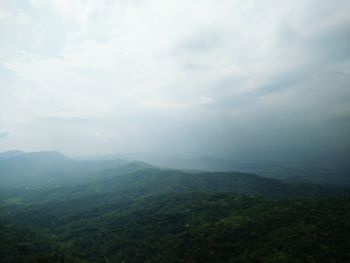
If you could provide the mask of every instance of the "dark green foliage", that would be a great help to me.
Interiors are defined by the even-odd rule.
[[[61,262],[58,260],[61,256],[57,252],[56,246],[53,235],[31,226],[24,226],[20,224],[16,225],[5,221],[0,221],[0,254],[1,262]]]
[[[214,193],[210,194],[198,193],[174,193],[147,197],[117,204],[113,207],[106,207],[97,211],[89,210],[90,202],[77,204],[72,209],[64,206],[59,209],[50,207],[28,208],[25,217],[16,215],[11,219],[18,224],[3,224],[1,228],[2,238],[0,244],[2,258],[7,258],[6,262],[22,262],[18,259],[27,258],[33,260],[45,258],[50,261],[39,262],[55,262],[54,257],[62,253],[73,262],[80,260],[90,262],[106,262],[105,257],[112,262],[281,262],[348,262],[350,258],[350,239],[350,198],[341,198],[279,201],[269,200],[237,194]],[[46,224],[56,217],[56,223]],[[14,254],[17,260],[10,261]],[[40,221],[36,215],[41,212]]]
[[[79,183],[64,184],[59,187],[51,187],[25,190],[20,191],[15,189],[0,192],[0,262],[261,262],[350,262],[350,198],[334,195],[334,191],[318,186],[299,183],[287,183],[250,174],[234,173],[188,173],[174,170],[150,168],[142,163],[129,163],[105,170],[97,168]],[[79,176],[84,173],[80,169]]]

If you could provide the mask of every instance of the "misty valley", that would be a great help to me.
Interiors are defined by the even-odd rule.
[[[350,263],[350,0],[219,0],[27,0],[0,0],[0,263],[321,263]]]
[[[313,183],[302,178],[292,180],[285,176],[270,178],[244,172],[205,171],[198,169],[172,169],[138,161],[108,158],[73,159],[56,152],[31,152],[11,151],[0,154],[0,262],[206,262],[350,262],[350,187],[347,183],[335,184],[336,178]]]

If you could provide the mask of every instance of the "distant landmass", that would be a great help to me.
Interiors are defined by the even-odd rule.
[[[194,156],[179,157],[179,154],[153,152],[151,153],[123,153],[106,155],[92,156],[82,156],[78,159],[89,160],[105,160],[122,159],[131,161],[136,160],[141,161],[163,167],[191,171],[196,171],[229,172],[236,171],[257,174],[261,176],[286,180],[315,183],[317,184],[350,185],[350,160],[343,158],[325,158],[313,160],[312,158],[280,158],[263,156],[259,159],[256,157],[249,160],[237,158],[238,160],[225,159],[209,156],[192,157]]]
[[[317,184],[299,180],[269,178],[246,172],[231,172],[204,171],[200,169],[172,169],[140,161],[120,159],[123,156],[77,159],[67,157],[56,151],[27,153],[18,150],[0,154],[0,262],[186,262],[348,262],[350,258],[350,224],[350,191],[346,185],[341,187],[333,184]],[[201,168],[221,163],[229,166],[229,161],[206,157],[197,159],[199,165],[201,160],[206,163]]]

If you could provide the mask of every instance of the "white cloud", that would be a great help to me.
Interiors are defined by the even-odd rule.
[[[184,123],[205,122],[210,130],[211,118],[241,123],[242,119],[253,119],[257,116],[289,116],[294,114],[315,116],[314,111],[323,112],[316,117],[321,120],[326,115],[324,104],[338,103],[332,115],[342,115],[350,111],[342,98],[349,98],[349,92],[344,88],[349,82],[349,50],[343,43],[349,38],[348,1],[318,2],[311,0],[301,2],[289,1],[184,1],[131,1],[55,0],[45,1],[31,0],[33,11],[18,2],[17,7],[5,6],[0,13],[1,31],[6,49],[0,53],[0,69],[4,77],[0,78],[6,86],[0,88],[2,95],[2,110],[10,113],[6,116],[0,116],[0,122],[26,122],[21,128],[39,119],[57,117],[73,120],[92,118],[100,121],[98,125],[109,128],[91,131],[70,125],[70,129],[76,129],[72,134],[85,133],[89,136],[96,137],[96,145],[103,136],[95,136],[90,134],[106,134],[105,139],[112,141],[115,136],[108,136],[109,131],[114,130],[110,123],[118,127],[118,136],[126,140],[134,140],[137,133],[132,127],[152,131],[151,125],[183,127]],[[140,145],[147,145],[150,134],[139,139]],[[124,129],[118,123],[127,126],[128,121],[131,125]],[[87,123],[78,122],[86,129]],[[16,32],[16,38],[8,32]],[[39,18],[32,14],[39,13]],[[116,143],[113,147],[122,146]],[[128,150],[127,144],[122,145]]]
[[[9,12],[2,10],[0,10],[0,20],[4,20],[10,18],[11,14]]]
[[[7,132],[0,131],[0,139],[2,139],[7,137],[11,134],[8,132]]]

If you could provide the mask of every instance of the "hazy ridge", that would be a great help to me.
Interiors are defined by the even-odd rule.
[[[225,262],[288,261],[293,262],[297,259],[304,262],[310,262],[331,259],[335,262],[343,262],[350,258],[350,240],[346,234],[349,229],[350,205],[348,188],[314,184],[298,181],[284,181],[241,172],[223,172],[187,171],[159,167],[142,162],[121,160],[80,160],[69,158],[57,152],[22,153],[17,151],[0,155],[0,216],[1,228],[0,255],[3,262],[103,262]]]

